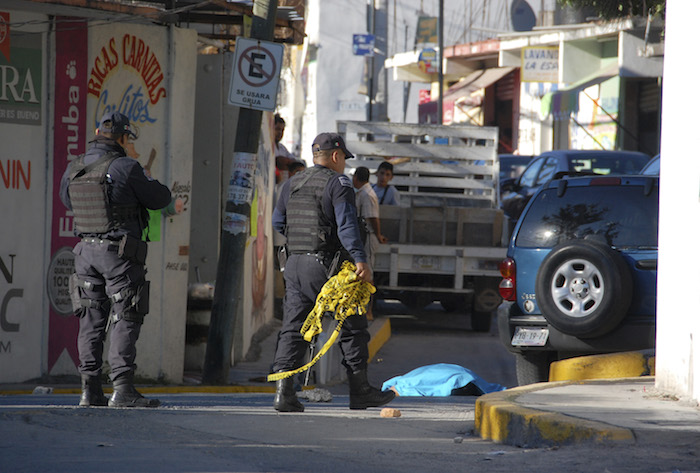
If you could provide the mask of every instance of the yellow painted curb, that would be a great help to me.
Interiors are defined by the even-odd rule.
[[[655,350],[650,350],[584,356],[553,362],[550,366],[549,381],[563,381],[597,379],[623,378],[655,375]]]
[[[136,385],[137,390],[143,394],[165,393],[169,394],[192,393],[214,393],[218,394],[241,393],[274,393],[275,389],[274,385],[266,386],[253,386],[249,385],[233,386],[203,386],[199,385],[193,386],[142,386]],[[0,395],[28,395],[33,393],[33,389],[19,389],[15,390],[0,390]],[[81,394],[81,388],[52,388],[52,394]],[[107,394],[112,393],[112,388],[105,387],[103,391]]]
[[[572,384],[572,382],[561,382],[557,383],[542,383],[514,388],[481,396],[477,399],[475,407],[475,429],[483,439],[511,445],[537,447],[589,442],[598,443],[613,441],[617,442],[634,443],[634,436],[631,430],[593,421],[573,417],[558,413],[546,412],[520,406],[515,402],[517,397],[534,391]]]
[[[372,360],[379,350],[391,337],[391,326],[389,318],[383,318],[379,319],[375,319],[370,326],[370,340],[368,344],[369,355],[369,359]]]

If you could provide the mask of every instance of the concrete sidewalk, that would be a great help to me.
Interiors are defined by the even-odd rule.
[[[678,399],[656,390],[654,376],[640,377],[562,381],[536,384],[514,388],[482,396],[476,401],[475,414],[475,428],[481,437],[495,442],[524,447],[541,447],[583,443],[606,443],[610,442],[633,443],[642,435],[651,435],[660,443],[686,442],[693,437],[700,449],[700,408],[696,402]],[[587,357],[587,363],[615,364],[615,357],[604,356],[600,357]],[[620,369],[600,365],[600,369]]]

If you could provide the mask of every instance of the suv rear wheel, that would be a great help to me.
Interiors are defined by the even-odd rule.
[[[621,254],[603,243],[585,240],[573,240],[556,245],[543,261],[537,276],[536,285],[537,302],[544,316],[551,325],[563,333],[579,337],[594,337],[607,333],[617,326],[625,316],[632,299],[632,280],[630,272]]]
[[[547,382],[549,379],[550,364],[556,359],[556,354],[553,352],[537,351],[539,352],[532,352],[516,353],[516,374],[518,385],[522,386],[542,382]]]

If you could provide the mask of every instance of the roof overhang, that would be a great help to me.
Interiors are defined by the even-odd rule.
[[[658,54],[662,49],[660,35],[663,30],[663,22],[655,19],[648,26],[645,18],[626,18],[621,20],[570,25],[559,25],[555,27],[536,28],[528,32],[509,33],[499,35],[501,45],[499,55],[499,66],[508,66],[521,67],[523,63],[522,55],[524,48],[559,47],[559,83],[570,83],[582,81],[593,71],[603,70],[607,58],[616,56],[619,66],[619,75],[626,77],[659,77],[662,73],[663,58]]]
[[[515,67],[505,67],[501,68],[493,68],[475,71],[455,84],[450,87],[445,93],[444,100],[457,102],[468,97],[473,93],[477,91],[488,87],[495,83],[509,73],[516,69]]]
[[[443,69],[444,81],[449,82],[458,80],[476,71],[496,67],[498,63],[498,54],[500,41],[496,39],[450,46],[444,48]],[[438,73],[427,73],[421,70],[419,62],[421,50],[396,53],[385,61],[385,67],[392,70],[394,80],[402,81],[431,83],[438,80]],[[438,48],[433,48],[438,52]]]
[[[572,113],[577,113],[579,108],[578,101],[580,92],[594,85],[600,84],[620,74],[620,68],[616,62],[607,65],[600,70],[595,72],[568,86],[546,94],[543,98],[543,111],[548,114],[551,113],[555,120],[566,120],[570,117]]]
[[[207,1],[187,0],[153,0],[139,1],[117,0],[7,0],[7,8],[34,10],[47,14],[95,18],[109,18],[113,20],[115,15],[123,15],[132,17],[131,21],[167,25],[171,24],[182,27],[195,29],[201,37],[221,41],[234,41],[239,36],[244,36],[244,25],[247,17],[253,18],[253,1],[211,0]],[[305,0],[279,0],[277,10],[274,35],[274,42],[293,44],[302,44],[305,36],[304,29]]]

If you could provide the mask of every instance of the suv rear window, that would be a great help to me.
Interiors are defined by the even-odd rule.
[[[599,239],[614,247],[632,247],[657,248],[658,208],[658,187],[654,187],[649,195],[644,195],[644,186],[569,186],[563,196],[558,197],[556,188],[547,189],[538,194],[524,217],[516,241],[517,247],[552,247],[567,240],[589,238]]]
[[[586,171],[604,175],[611,174],[634,174],[639,172],[644,166],[649,159],[638,156],[604,156],[588,157],[578,156],[570,159],[569,169],[573,171]]]

